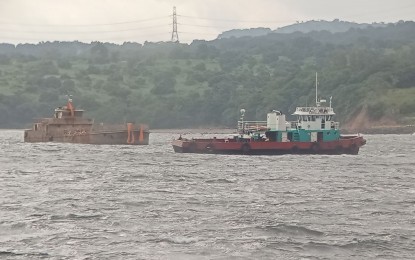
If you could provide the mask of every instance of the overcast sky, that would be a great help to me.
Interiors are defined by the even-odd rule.
[[[180,42],[189,43],[195,39],[211,40],[216,38],[218,34],[226,30],[265,27],[274,29],[300,21],[317,20],[330,20],[337,19],[362,23],[383,22],[411,21],[415,20],[415,0],[236,0],[60,0],[0,0],[0,43],[37,43],[41,41],[72,41],[76,40],[84,42],[99,41],[121,43],[125,42],[170,41],[172,32],[172,19],[173,5],[177,10],[178,33]]]

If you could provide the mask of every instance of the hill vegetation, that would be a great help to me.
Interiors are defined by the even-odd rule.
[[[218,37],[218,39],[229,38],[233,37],[237,38],[242,37],[253,37],[262,36],[266,35],[270,33],[293,33],[298,32],[307,33],[315,31],[326,31],[332,33],[345,32],[351,29],[365,29],[369,27],[384,27],[388,25],[381,23],[374,23],[370,24],[364,23],[358,23],[345,21],[341,21],[336,19],[332,21],[324,21],[326,20],[299,22],[299,21],[294,24],[289,25],[278,28],[279,29],[272,30],[269,28],[261,28],[239,29],[235,29],[223,32]]]
[[[337,19],[331,21],[323,21],[325,20],[316,21],[296,22],[298,23],[279,28],[273,31],[279,33],[286,33],[301,32],[306,33],[314,31],[327,31],[332,33],[345,32],[351,29],[365,29],[369,27],[384,27],[387,25],[383,23],[374,23],[370,24],[364,23],[358,23],[345,21],[341,21]]]
[[[333,104],[339,120],[349,126],[368,126],[382,124],[413,124],[415,115],[415,22],[403,22],[382,27],[369,27],[362,29],[353,29],[340,33],[331,33],[326,31],[284,34],[274,33],[256,37],[228,38],[211,41],[195,41],[191,44],[159,43],[125,43],[121,45],[97,42],[89,44],[77,42],[48,42],[16,45],[0,44],[0,128],[19,128],[28,126],[34,118],[51,116],[54,108],[65,104],[68,94],[73,95],[75,106],[86,109],[88,117],[96,118],[96,122],[118,122],[131,121],[147,123],[153,128],[176,128],[225,126],[234,127],[241,107],[246,109],[246,118],[250,120],[264,120],[269,109],[278,109],[290,115],[298,105],[312,104],[314,99],[314,82],[315,72],[319,73],[319,92],[323,98],[333,96]]]

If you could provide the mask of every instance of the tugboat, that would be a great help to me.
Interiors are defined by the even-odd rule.
[[[241,118],[238,122],[238,134],[228,138],[188,139],[180,137],[172,142],[173,148],[175,152],[184,153],[202,153],[225,154],[253,154],[257,155],[280,154],[348,154],[357,155],[361,146],[366,145],[366,141],[360,134],[352,135],[341,135],[339,127],[339,123],[333,120],[335,114],[332,105],[332,100],[331,96],[329,106],[324,105],[327,101],[323,99],[318,99],[317,90],[317,73],[316,75],[316,102],[315,106],[297,107],[295,111],[292,115],[296,116],[297,120],[291,122],[286,120],[286,116],[279,111],[273,110],[267,114],[267,121],[244,121],[245,109],[241,109]]]
[[[84,110],[75,108],[70,96],[66,105],[55,109],[53,118],[45,118],[39,119],[33,124],[33,128],[24,131],[24,142],[51,142],[70,143],[93,144],[106,144],[113,145],[117,144],[134,145],[148,145],[149,141],[149,127],[141,124],[136,128],[133,123],[128,123],[124,125],[114,125],[94,124],[94,120],[83,117]]]

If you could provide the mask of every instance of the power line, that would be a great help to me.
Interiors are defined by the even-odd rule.
[[[202,25],[192,24],[178,23],[181,25],[195,27],[211,28],[219,28],[216,26]],[[226,28],[225,26],[224,28]]]
[[[107,33],[120,32],[133,31],[150,29],[163,27],[167,27],[168,24],[162,24],[164,25],[158,25],[143,27],[138,27],[127,29],[108,30],[102,31],[28,31],[6,30],[0,29],[0,32],[18,33],[37,34],[48,34],[52,33],[57,34],[80,34]]]
[[[261,20],[263,21],[255,20],[241,20],[227,19],[223,19],[209,18],[192,16],[182,15],[178,15],[178,16],[186,18],[202,20],[216,21],[229,22],[249,23],[276,23],[295,22],[295,20]]]
[[[189,34],[204,35],[217,35],[215,36],[219,35],[216,33],[212,33],[198,32],[191,32],[181,31],[179,32],[185,34]]]
[[[27,34],[30,39],[32,34],[53,34],[64,35],[55,38],[67,38],[73,36],[77,36],[71,34],[79,34],[80,38],[84,38],[86,34],[95,34],[96,39],[98,34],[103,34],[102,37],[107,38],[108,33],[118,33],[118,35],[127,34],[125,32],[133,32],[143,30],[158,28],[166,28],[168,31],[168,26],[172,26],[171,37],[171,42],[179,42],[179,34],[214,35],[218,35],[219,31],[233,29],[236,27],[243,27],[245,23],[259,24],[257,23],[266,24],[294,23],[297,20],[250,20],[228,19],[201,17],[196,16],[180,15],[176,13],[176,7],[173,7],[173,13],[169,15],[144,19],[138,20],[115,22],[110,23],[80,24],[40,24],[12,23],[5,21],[0,21],[0,33],[7,33],[13,37],[12,35]],[[413,4],[385,10],[372,11],[349,16],[345,15],[346,19],[353,17],[364,17],[370,14],[393,13],[407,13],[411,7],[415,6]],[[206,28],[216,29],[218,33],[194,32],[198,29],[188,27],[195,27]],[[166,18],[166,24],[146,24],[149,26],[132,26],[140,24],[145,25],[146,22],[161,20]],[[160,35],[165,33],[145,34],[137,33],[136,37],[140,37],[159,34]],[[178,31],[178,26],[185,27],[185,31]],[[1,38],[8,39],[13,39],[4,34]],[[167,18],[172,18],[173,23],[167,23]],[[184,23],[177,23],[178,16]],[[18,30],[20,29],[12,26],[21,26],[24,31]],[[239,26],[232,23],[239,23]],[[50,36],[40,36],[46,38]],[[109,26],[115,26],[112,28],[108,27]],[[116,27],[124,25],[124,27]],[[120,28],[117,30],[113,28]],[[167,38],[168,33],[165,34]],[[4,26],[10,26],[9,28]],[[53,35],[49,37],[55,37]]]
[[[125,36],[111,37],[105,39],[109,40],[127,40],[131,41],[131,38],[138,37],[148,36],[165,35],[169,33],[168,31],[163,31],[165,32],[153,33],[147,34],[133,35],[129,35],[131,34]]]
[[[35,26],[42,27],[84,27],[105,26],[109,26],[127,24],[139,23],[151,21],[155,20],[164,19],[169,17],[172,15],[166,15],[168,16],[164,16],[151,18],[146,19],[129,21],[119,22],[110,23],[96,24],[36,24],[16,23],[12,23],[1,21],[0,20],[0,25],[7,25],[24,26],[37,27]]]
[[[229,24],[228,26],[216,26],[206,25],[190,24],[182,23],[178,23],[178,24],[183,26],[198,27],[204,28],[221,29],[233,29],[235,28],[230,28]]]

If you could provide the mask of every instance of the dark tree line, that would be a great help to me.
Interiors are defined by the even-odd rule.
[[[255,37],[228,38],[211,41],[194,41],[191,45],[168,43],[125,43],[121,45],[97,42],[89,44],[77,42],[50,42],[18,45],[0,44],[0,128],[26,127],[35,118],[51,116],[54,108],[65,103],[66,95],[73,95],[75,105],[88,110],[86,114],[100,122],[116,122],[131,121],[148,123],[153,128],[235,126],[239,110],[245,107],[247,119],[264,120],[269,109],[278,109],[290,115],[297,105],[311,104],[314,99],[314,82],[315,72],[319,73],[320,94],[324,97],[332,96],[337,115],[341,122],[349,122],[363,112],[373,123],[388,118],[404,124],[414,122],[415,112],[415,23],[405,22],[379,28],[353,29],[343,33],[320,32],[281,34],[276,33]]]

